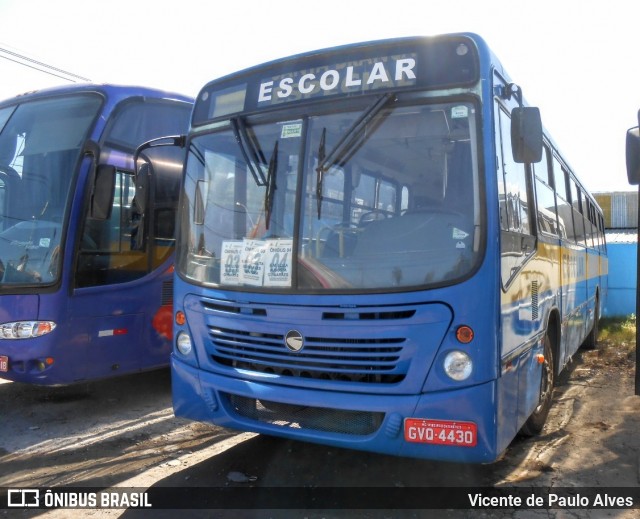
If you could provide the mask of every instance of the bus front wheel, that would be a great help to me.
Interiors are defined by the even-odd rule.
[[[539,399],[538,404],[521,429],[520,433],[525,436],[533,436],[539,434],[543,428],[552,404],[552,398],[555,380],[553,352],[548,331],[544,335],[544,360],[542,365],[540,386]]]

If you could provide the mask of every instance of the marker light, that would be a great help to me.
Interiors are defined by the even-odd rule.
[[[465,44],[459,44],[457,48],[456,49],[456,54],[459,56],[465,56],[467,53],[468,55],[469,50],[468,46]]]
[[[49,321],[21,321],[5,323],[0,325],[0,339],[25,339],[37,337],[48,334],[54,330],[56,326],[56,323]]]
[[[177,311],[175,315],[175,323],[178,325],[184,325],[186,322],[186,317],[183,311]]]
[[[464,325],[460,325],[456,330],[456,337],[459,342],[463,344],[468,344],[474,339],[474,333],[471,327]]]
[[[456,350],[448,353],[445,358],[443,363],[444,369],[447,375],[454,380],[459,381],[465,380],[471,375],[473,368],[473,364],[471,358],[464,352]]]
[[[181,331],[178,335],[176,341],[176,347],[179,352],[183,355],[189,355],[192,350],[192,342],[190,337],[188,333]]]

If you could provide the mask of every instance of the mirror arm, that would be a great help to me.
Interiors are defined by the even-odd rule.
[[[92,155],[97,163],[100,153],[100,148],[98,144],[90,139],[85,142],[82,152],[83,155]]]
[[[519,107],[523,108],[523,101],[522,90],[519,86],[514,83],[508,83],[503,89],[501,96],[503,99],[508,100],[514,97],[518,103]]]
[[[174,135],[172,136],[168,136],[156,138],[145,142],[138,146],[134,154],[134,163],[136,162],[139,156],[144,150],[155,147],[170,146],[175,146],[180,148],[184,148],[186,144],[186,135]]]

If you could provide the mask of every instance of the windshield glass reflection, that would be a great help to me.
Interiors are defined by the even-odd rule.
[[[471,103],[414,104],[396,102],[393,96],[382,96],[355,110],[269,122],[243,121],[243,136],[239,140],[237,127],[193,139],[187,165],[182,219],[185,232],[181,235],[179,269],[188,277],[201,283],[229,287],[249,286],[270,289],[350,291],[432,286],[452,282],[467,275],[478,260],[481,224],[479,207],[475,109]]]
[[[50,284],[58,278],[62,227],[70,198],[73,176],[86,135],[102,100],[96,95],[80,95],[60,98],[35,101],[2,109],[0,113],[0,123],[5,119],[0,135],[0,279],[3,284]]]

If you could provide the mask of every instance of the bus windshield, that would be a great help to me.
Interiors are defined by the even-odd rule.
[[[35,285],[55,283],[59,276],[60,246],[63,223],[74,185],[72,178],[83,144],[100,107],[102,100],[98,95],[84,94],[67,97],[39,100],[2,108],[0,114],[0,276],[2,285],[28,284]]]
[[[467,276],[479,259],[482,226],[480,222],[476,106],[467,100],[435,103],[417,95],[387,95],[315,105],[313,115],[303,108],[232,119],[218,130],[194,137],[190,142],[186,170],[183,223],[188,227],[180,236],[178,268],[183,276],[200,284],[235,289],[248,286],[265,290],[312,292],[319,291],[365,291],[407,289],[448,284]]]

